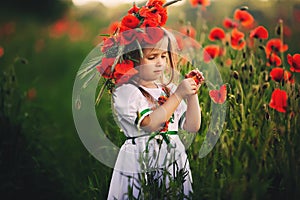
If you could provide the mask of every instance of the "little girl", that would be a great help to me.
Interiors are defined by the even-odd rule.
[[[127,138],[125,142],[121,147],[112,176],[108,197],[109,200],[114,199],[128,199],[130,195],[138,199],[148,198],[144,196],[142,184],[153,184],[154,179],[159,186],[164,183],[168,189],[171,180],[175,178],[180,170],[185,172],[184,180],[178,194],[172,194],[175,195],[183,194],[188,198],[192,192],[192,177],[184,146],[177,133],[179,129],[183,129],[189,132],[198,132],[201,122],[201,112],[198,100],[197,92],[203,80],[202,74],[198,70],[194,70],[186,77],[194,76],[194,78],[184,78],[177,87],[173,82],[175,74],[174,45],[173,37],[164,29],[164,36],[157,43],[142,45],[142,52],[128,53],[136,62],[134,68],[138,72],[127,83],[117,86],[113,92],[113,107],[115,111],[117,122]],[[163,82],[167,73],[171,74],[167,83]],[[163,193],[163,191],[153,191],[153,193]],[[164,193],[159,195],[164,198]]]

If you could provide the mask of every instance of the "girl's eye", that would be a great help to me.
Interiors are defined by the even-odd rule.
[[[155,56],[150,56],[146,59],[151,60],[155,59]]]

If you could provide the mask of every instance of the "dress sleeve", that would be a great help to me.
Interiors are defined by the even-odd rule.
[[[152,112],[153,112],[152,107],[151,105],[143,95],[138,88],[133,85],[129,84],[124,84],[116,89],[113,96],[114,103],[113,104],[119,120],[121,121],[125,121],[133,125],[136,125],[138,129],[140,128],[140,124],[143,119]]]

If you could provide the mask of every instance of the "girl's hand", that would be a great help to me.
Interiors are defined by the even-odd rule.
[[[199,88],[199,85],[197,85],[193,78],[186,78],[180,83],[175,92],[176,95],[183,99],[195,94],[196,94]]]
[[[185,78],[193,78],[197,85],[201,85],[204,81],[205,79],[202,72],[201,72],[197,69],[190,71],[189,73],[185,75]]]

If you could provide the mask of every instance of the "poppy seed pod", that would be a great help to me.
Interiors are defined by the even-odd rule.
[[[239,105],[241,102],[241,98],[242,100],[241,94],[238,92],[236,95],[236,100]]]
[[[28,60],[24,58],[21,58],[20,60],[22,64],[28,64]]]
[[[252,63],[249,67],[250,72],[253,72],[253,66]]]
[[[232,74],[235,79],[238,80],[239,78],[239,73],[237,71],[233,71],[233,74]]]
[[[242,66],[242,71],[246,71],[248,69],[248,65],[246,64]]]
[[[254,93],[254,94],[259,92],[259,85],[253,85],[252,88],[252,93]]]
[[[243,7],[239,7],[241,8],[239,9],[244,11],[250,9],[246,6],[242,6]]]
[[[282,32],[281,26],[279,24],[275,29],[275,31],[276,35],[280,36]]]
[[[267,111],[268,106],[266,105],[268,104],[263,104],[262,106],[263,110]]]
[[[265,118],[266,120],[270,120],[270,115],[267,111],[265,114]]]
[[[269,82],[265,82],[262,86],[263,91],[264,90],[268,88],[269,88],[270,84]]]
[[[243,55],[242,53],[243,56],[243,59],[246,59],[246,52],[243,51]]]
[[[235,100],[235,96],[233,94],[229,94],[228,97],[230,100]]]

